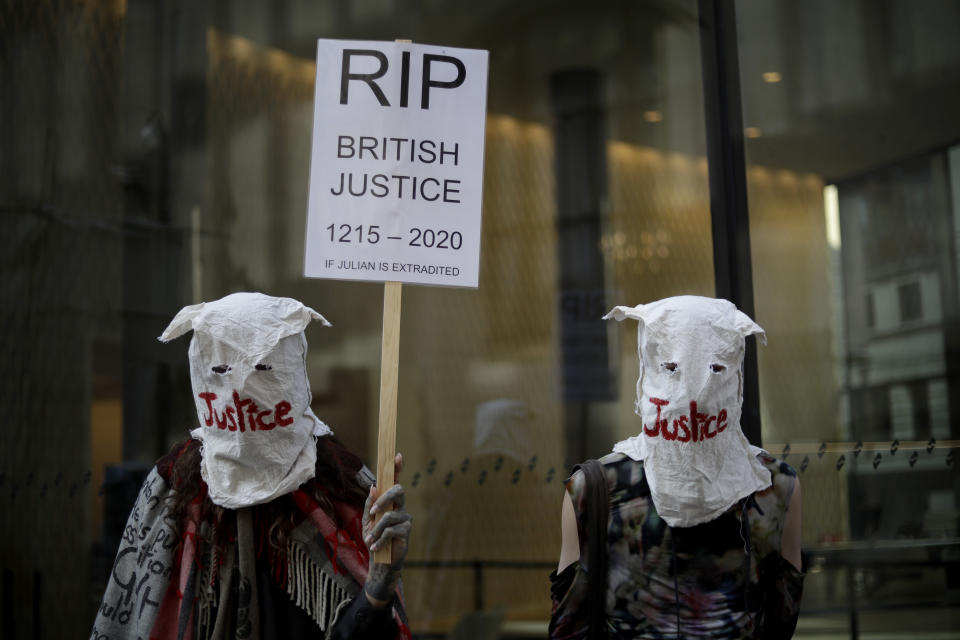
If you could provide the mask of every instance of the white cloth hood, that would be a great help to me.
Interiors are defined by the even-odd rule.
[[[319,313],[295,300],[244,292],[229,295],[219,300],[183,307],[159,338],[165,343],[193,329],[189,351],[191,378],[200,427],[190,433],[202,442],[201,473],[214,503],[225,508],[238,508],[266,502],[294,490],[314,476],[316,459],[315,438],[332,432],[310,409],[311,394],[306,369],[307,342],[303,330],[314,319],[331,326]]]
[[[740,427],[742,404],[742,368],[746,335],[756,334],[765,345],[765,332],[729,301],[695,296],[680,296],[633,307],[617,306],[603,318],[638,320],[638,352],[640,364],[635,411],[642,419],[641,433],[616,444],[613,449],[643,463],[656,511],[670,526],[688,527],[715,519],[741,498],[771,485],[770,474],[755,457],[758,449],[750,445]]]

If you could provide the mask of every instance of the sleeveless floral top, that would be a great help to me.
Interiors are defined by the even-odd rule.
[[[790,638],[795,628],[804,575],[779,555],[786,510],[797,478],[794,469],[762,452],[757,458],[771,471],[773,485],[738,502],[717,519],[693,527],[671,528],[659,517],[650,496],[642,464],[616,452],[601,458],[609,486],[609,515],[607,531],[606,637],[629,639],[700,638],[736,640],[750,638]],[[566,482],[577,514],[581,553],[579,561],[550,576],[553,608],[550,624],[550,639],[561,640],[589,637],[587,539],[584,473],[578,470]]]

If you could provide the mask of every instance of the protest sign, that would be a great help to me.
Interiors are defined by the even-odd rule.
[[[487,52],[398,42],[319,40],[318,45],[314,121],[304,274],[309,277],[470,287],[478,286],[487,63]]]
[[[408,41],[385,42],[318,40],[313,132],[304,270],[307,277],[384,282],[384,298],[377,475],[378,488],[385,490],[394,484],[401,283],[467,287],[478,287],[488,51],[413,44]],[[387,548],[375,551],[376,562],[390,563],[391,551]]]

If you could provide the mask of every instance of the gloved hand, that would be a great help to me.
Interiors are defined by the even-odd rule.
[[[412,525],[412,516],[404,509],[405,499],[404,490],[400,484],[395,484],[380,496],[378,487],[371,487],[364,509],[362,521],[364,540],[370,552],[370,568],[364,591],[371,603],[376,606],[385,606],[392,597],[400,578],[403,562],[407,554],[409,538]],[[373,552],[389,544],[392,549],[392,562],[388,564],[374,562]],[[395,460],[395,477],[399,477],[399,473],[402,468],[402,456],[397,454]],[[384,513],[379,521],[374,524],[374,516],[378,513]]]

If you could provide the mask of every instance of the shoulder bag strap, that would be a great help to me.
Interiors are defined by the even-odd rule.
[[[600,639],[605,637],[605,608],[607,584],[607,564],[606,541],[609,510],[607,477],[602,464],[593,458],[579,465],[585,476],[585,501],[587,506],[586,521],[588,541],[588,580],[590,635],[591,639]]]

